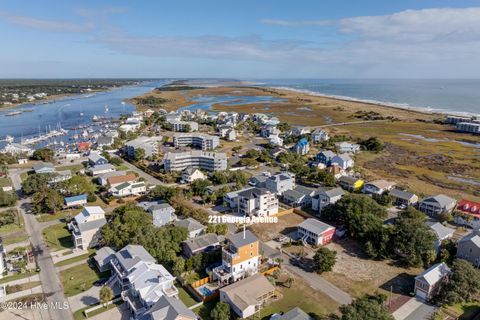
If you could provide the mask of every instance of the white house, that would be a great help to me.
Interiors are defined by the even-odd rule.
[[[98,244],[101,237],[99,229],[107,223],[105,217],[105,213],[101,207],[97,206],[87,206],[78,214],[74,218],[68,225],[68,229],[71,231],[74,245],[77,248],[81,250],[86,250],[89,248]]]
[[[338,151],[341,153],[356,153],[360,151],[360,145],[352,143],[344,142],[342,142],[337,144]]]
[[[393,182],[388,181],[384,180],[375,180],[364,184],[362,191],[363,193],[368,194],[375,194],[380,195],[386,192],[391,190],[395,185],[395,183]]]
[[[313,142],[315,143],[319,143],[324,141],[328,141],[330,137],[329,136],[328,132],[322,129],[316,129],[316,130],[312,132],[311,137]]]
[[[109,192],[115,197],[123,197],[130,196],[132,195],[137,196],[146,192],[146,186],[144,182],[143,181],[139,181],[137,182],[126,182],[119,185],[117,185],[109,189]]]
[[[188,167],[182,171],[181,182],[184,183],[191,183],[196,180],[200,180],[198,179],[204,180],[207,178],[205,174],[201,171],[199,169],[191,168],[193,167]]]
[[[206,229],[206,227],[196,220],[192,218],[185,218],[187,219],[178,220],[174,222],[175,225],[179,227],[186,228],[188,232],[188,238],[194,238],[202,234],[203,234]]]
[[[353,167],[354,163],[353,159],[347,154],[338,154],[340,155],[335,155],[331,160],[331,165],[337,164],[342,170],[346,170],[349,168]]]

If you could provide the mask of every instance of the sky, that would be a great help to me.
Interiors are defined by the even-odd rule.
[[[248,79],[283,78],[480,78],[480,0],[405,0],[399,1],[377,0],[249,0],[236,1],[216,0],[138,1],[114,0],[90,1],[48,0],[36,1],[2,1],[0,8],[0,78],[87,78],[122,77],[145,78],[225,78]]]

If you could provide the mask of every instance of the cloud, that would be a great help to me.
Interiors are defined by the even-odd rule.
[[[260,19],[259,22],[263,24],[264,24],[289,27],[295,27],[316,26],[325,26],[330,25],[334,23],[334,21],[330,20],[292,20],[270,19]]]
[[[90,17],[107,16],[115,14],[120,14],[128,12],[128,9],[124,7],[105,7],[101,8],[77,8],[73,10],[80,16],[85,17]]]
[[[47,31],[55,32],[78,33],[87,32],[93,29],[96,26],[90,22],[81,24],[77,24],[68,22],[53,20],[42,19],[19,15],[17,15],[5,12],[0,12],[0,18],[9,23],[20,26],[33,29]]]

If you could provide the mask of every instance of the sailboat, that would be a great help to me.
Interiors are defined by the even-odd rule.
[[[108,105],[105,105],[105,112],[106,114],[109,110]]]

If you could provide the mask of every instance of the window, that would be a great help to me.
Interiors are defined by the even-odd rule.
[[[250,252],[250,256],[252,257],[253,256],[253,252]]]

